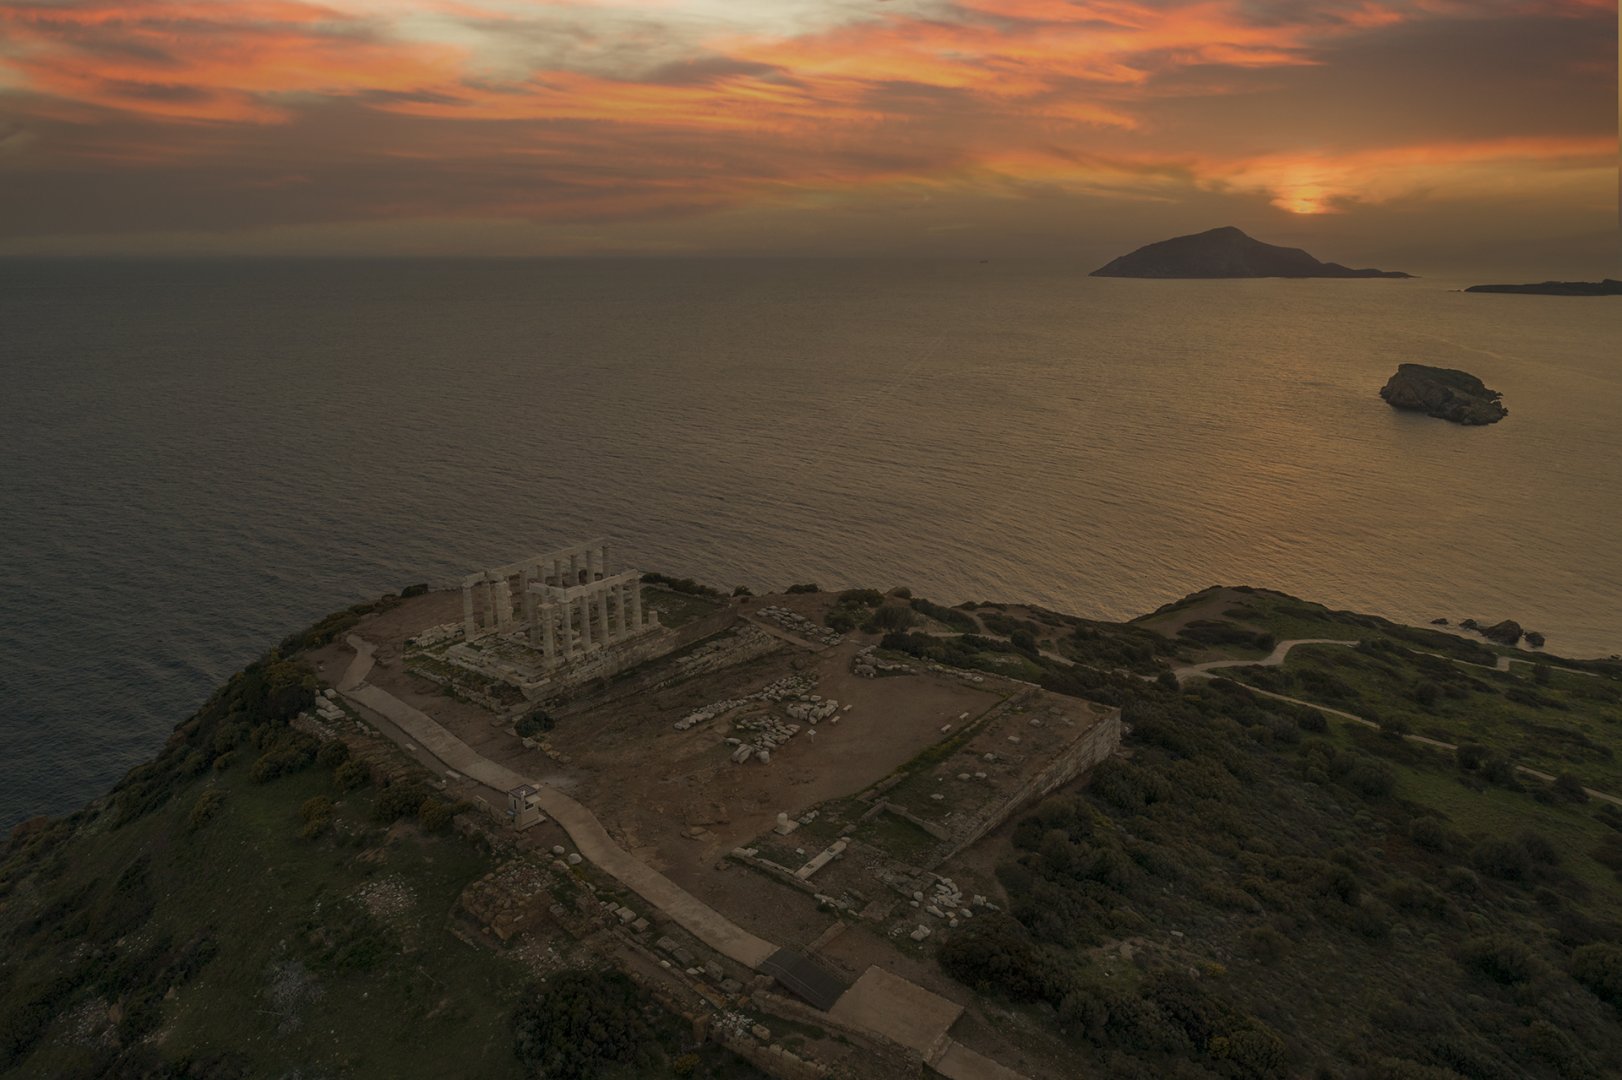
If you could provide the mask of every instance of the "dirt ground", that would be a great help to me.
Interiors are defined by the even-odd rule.
[[[877,638],[857,632],[833,647],[804,640],[753,614],[765,605],[785,606],[817,624],[835,598],[829,594],[759,597],[737,605],[738,613],[782,642],[774,652],[654,691],[629,693],[623,684],[552,710],[558,724],[547,737],[569,764],[524,747],[489,711],[403,669],[404,641],[425,629],[461,618],[461,597],[457,592],[438,592],[406,601],[389,611],[362,619],[354,631],[377,646],[378,663],[367,679],[431,716],[484,756],[564,790],[590,808],[622,846],[746,929],[786,946],[807,949],[838,921],[808,894],[725,858],[728,851],[770,831],[779,811],[797,817],[819,803],[861,793],[940,740],[946,725],[959,730],[1005,700],[1018,687],[987,675],[984,685],[926,670],[874,679],[856,677],[849,671],[854,654]],[[815,951],[821,961],[851,981],[877,963],[972,1009],[959,1027],[978,1048],[1015,1065],[1029,1059],[1022,1040],[1003,1030],[1007,1023],[915,949],[900,949],[887,935],[888,923],[856,922]],[[839,701],[841,712],[778,746],[769,763],[733,764],[725,741],[738,718],[782,709],[755,702],[682,732],[672,725],[697,708],[745,696],[790,674],[813,676],[812,693]],[[1002,900],[993,867],[1009,852],[1007,824],[940,869],[968,890]],[[996,721],[960,752],[971,757],[993,749],[1009,754],[1006,735],[1017,730],[1039,757],[1051,729],[1033,732],[1025,711]],[[341,637],[312,656],[323,678],[335,683],[354,656]],[[524,833],[526,847],[570,843],[555,823],[547,822]],[[955,755],[919,775],[945,784],[961,766]],[[831,879],[861,869],[842,860],[829,866]],[[860,883],[870,897],[887,895],[874,879]],[[806,838],[803,856],[815,855],[823,841]],[[1088,705],[1066,701],[1080,720]]]
[[[690,859],[691,843],[681,833],[700,825],[710,833],[702,859],[708,861],[770,827],[780,811],[796,816],[822,801],[861,792],[939,739],[942,725],[978,715],[1001,699],[948,677],[928,675],[865,679],[849,674],[849,664],[859,644],[850,640],[820,653],[773,657],[685,684],[664,695],[614,705],[613,716],[578,715],[553,735],[555,744],[565,746],[592,778],[576,793],[638,846],[656,846],[666,862],[677,852]],[[818,680],[813,692],[852,707],[815,727],[809,726],[774,751],[770,763],[732,764],[724,738],[733,733],[732,718],[770,710],[747,708],[679,733],[671,725],[694,708],[749,693],[789,673],[795,659]],[[682,841],[666,855],[666,836]]]

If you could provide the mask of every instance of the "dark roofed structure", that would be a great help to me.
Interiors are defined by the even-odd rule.
[[[823,1011],[829,1010],[848,988],[847,984],[832,973],[805,957],[787,948],[779,950],[761,964],[758,970],[771,976],[794,995]]]

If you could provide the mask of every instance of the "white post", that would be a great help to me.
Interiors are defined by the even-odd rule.
[[[596,604],[598,612],[598,623],[601,636],[605,645],[613,642],[615,637],[611,630],[609,622],[608,595],[608,587],[602,587],[597,590],[596,599]]]
[[[581,624],[582,651],[589,651],[592,647],[590,602],[588,597],[582,596],[576,602],[579,609]]]
[[[464,639],[469,641],[473,638],[476,628],[474,613],[474,605],[473,586],[465,581],[462,588],[463,598]]]
[[[629,583],[632,609],[632,623],[635,631],[640,632],[643,627],[642,602],[640,578],[636,577]]]
[[[615,613],[614,618],[618,636],[621,640],[629,636],[630,631],[626,624],[626,596],[627,582],[620,582],[613,589],[615,605]]]
[[[546,666],[552,666],[556,656],[554,633],[555,610],[552,604],[542,603],[540,610],[541,630],[544,662]]]

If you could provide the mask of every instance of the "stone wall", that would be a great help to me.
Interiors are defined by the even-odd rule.
[[[943,862],[974,843],[1009,819],[1017,811],[1070,781],[1110,756],[1119,746],[1123,732],[1121,710],[1117,708],[1098,721],[1095,725],[1005,799],[988,806],[958,830],[948,853],[938,861]]]

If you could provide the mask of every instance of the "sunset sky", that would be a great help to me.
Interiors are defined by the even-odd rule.
[[[1613,274],[1617,223],[1617,12],[1614,0],[324,0],[0,0],[0,253],[908,254],[1045,255],[1112,250],[1225,223],[1353,263],[1513,264]]]

